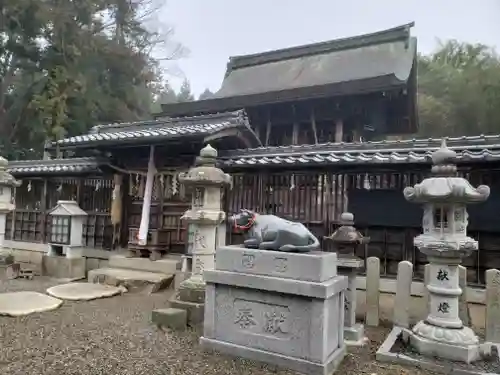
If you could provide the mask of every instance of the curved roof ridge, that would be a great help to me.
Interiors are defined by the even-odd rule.
[[[408,39],[410,35],[409,29],[414,26],[414,22],[375,32],[314,43],[301,45],[257,53],[244,55],[232,56],[229,59],[226,75],[231,71],[239,68],[267,63],[317,54],[363,47],[375,44],[379,44]]]

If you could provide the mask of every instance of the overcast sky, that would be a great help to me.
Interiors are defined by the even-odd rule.
[[[190,50],[189,55],[176,63],[182,72],[177,75],[185,75],[190,81],[194,92],[198,94],[208,87],[212,92],[219,89],[229,56],[253,53],[328,40],[376,31],[415,21],[412,33],[418,37],[418,51],[426,53],[431,52],[437,45],[437,40],[455,39],[470,42],[477,42],[493,46],[500,52],[500,0],[223,0],[169,0],[162,13],[161,21],[175,27],[175,39]],[[172,78],[173,87],[178,87],[180,79]]]

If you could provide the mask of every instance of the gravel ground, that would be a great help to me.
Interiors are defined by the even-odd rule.
[[[181,333],[159,330],[150,323],[151,310],[166,307],[169,294],[165,292],[152,295],[129,293],[120,296],[86,302],[66,302],[57,310],[20,318],[0,317],[0,373],[4,375],[48,375],[97,374],[116,375],[143,374],[154,375],[158,374],[193,375],[208,374],[233,375],[272,374],[285,375],[294,373],[247,361],[202,352],[198,345],[198,333],[193,331]],[[379,363],[375,362],[375,352],[388,333],[388,328],[368,329],[367,334],[372,342],[363,348],[351,348],[337,373],[344,375],[376,374],[381,375],[431,375],[430,372]],[[0,292],[22,290],[45,291],[47,287],[55,285],[54,281],[37,276],[34,281],[18,280],[0,282]]]

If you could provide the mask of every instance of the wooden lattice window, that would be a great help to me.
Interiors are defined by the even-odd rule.
[[[51,228],[51,243],[64,244],[69,244],[70,240],[70,231],[71,217],[67,216],[54,216],[50,218],[52,223]]]
[[[83,229],[83,244],[88,247],[109,250],[112,248],[113,236],[113,229],[110,216],[106,214],[99,214],[97,213],[93,214],[89,213],[85,221]]]
[[[21,241],[34,242],[45,242],[44,233],[44,228],[45,224],[44,217],[45,214],[40,212],[24,210],[17,210],[13,213],[14,215],[14,223],[13,240]]]

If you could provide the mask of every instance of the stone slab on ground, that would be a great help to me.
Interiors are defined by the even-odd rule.
[[[114,286],[125,286],[130,291],[137,288],[145,287],[149,285],[151,286],[150,292],[154,293],[169,287],[174,277],[174,274],[165,274],[161,273],[117,268],[100,268],[88,272],[88,282],[106,284]]]
[[[16,292],[0,293],[0,315],[14,316],[13,317],[29,315],[29,314],[43,312],[53,310],[59,307],[64,302],[61,300],[38,292],[24,291]]]
[[[57,285],[47,289],[47,293],[52,296],[64,300],[91,300],[101,298],[111,297],[126,292],[126,288],[122,286],[117,287],[108,285],[88,283],[84,282],[77,282],[65,284]]]
[[[500,368],[494,372],[482,370],[473,366],[469,366],[450,361],[446,361],[432,358],[428,358],[421,356],[415,357],[415,358],[409,355],[392,351],[404,329],[401,327],[394,327],[376,353],[376,360],[381,362],[397,364],[414,367],[425,370],[443,374],[464,375],[497,375]]]
[[[152,318],[152,322],[158,326],[164,326],[170,328],[174,330],[185,330],[187,326],[187,311],[183,309],[175,308],[167,308],[165,309],[161,309],[153,310],[151,320]]]
[[[130,258],[120,254],[115,255],[111,255],[109,259],[108,268],[119,268],[158,273],[169,274],[175,274],[180,267],[181,261],[180,257],[176,258],[172,257],[152,261],[148,258],[140,258],[136,257]]]
[[[219,340],[201,337],[199,342],[205,349],[214,350],[233,356],[245,358],[278,366],[296,371],[300,373],[311,375],[332,375],[335,371],[342,361],[346,353],[346,346],[333,352],[323,364],[307,360],[261,350],[244,346],[234,344],[230,344]]]
[[[173,299],[169,301],[170,308],[184,309],[187,313],[187,325],[194,326],[202,324],[204,321],[204,303],[199,303],[186,301],[182,301],[178,299]]]

